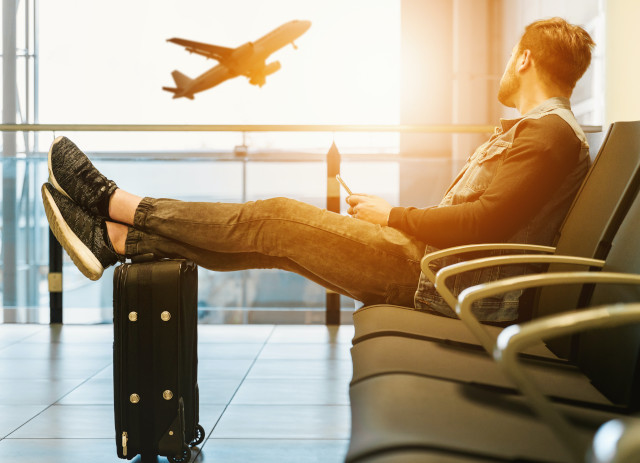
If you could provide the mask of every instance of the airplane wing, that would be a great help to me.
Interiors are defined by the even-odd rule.
[[[233,48],[222,47],[204,43],[178,38],[173,38],[166,40],[169,42],[184,46],[188,52],[199,54],[208,58],[212,58],[221,61],[228,57],[233,52]]]

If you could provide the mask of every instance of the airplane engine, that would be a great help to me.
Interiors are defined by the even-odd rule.
[[[279,61],[275,61],[266,65],[262,69],[253,72],[250,78],[249,83],[253,85],[257,85],[261,87],[266,83],[266,76],[273,74],[281,68],[281,65]]]
[[[266,65],[263,72],[265,77],[274,73],[280,69],[281,69],[281,65],[279,61],[275,61],[270,63]]]

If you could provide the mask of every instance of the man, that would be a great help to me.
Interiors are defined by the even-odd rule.
[[[438,206],[425,209],[391,207],[383,198],[358,193],[347,197],[349,218],[286,198],[277,198],[243,204],[197,203],[139,197],[120,189],[96,170],[86,156],[69,140],[61,136],[53,142],[49,155],[49,182],[42,187],[44,205],[52,230],[79,269],[90,279],[99,279],[104,269],[124,258],[151,253],[159,257],[185,257],[210,270],[227,271],[254,268],[278,268],[295,272],[332,290],[369,304],[392,303],[452,314],[420,272],[419,262],[426,250],[464,244],[507,241],[540,244],[550,244],[588,168],[588,144],[568,105],[572,90],[589,65],[594,42],[584,30],[557,17],[529,25],[513,52],[500,83],[498,100],[522,113],[522,118],[501,121],[501,126],[470,158]],[[516,319],[518,295],[508,295],[476,309],[481,319],[499,321]],[[494,279],[500,275],[480,275],[474,280]]]

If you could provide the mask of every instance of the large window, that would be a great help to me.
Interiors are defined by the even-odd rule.
[[[292,124],[396,124],[399,120],[400,1],[335,0],[317,1],[277,0],[272,1],[244,0],[223,3],[203,0],[185,2],[148,0],[135,2],[117,0],[102,4],[77,0],[61,0],[54,2],[40,2],[40,122],[75,123]],[[170,73],[176,69],[194,78],[217,64],[165,40],[176,37],[229,47],[236,47],[259,38],[278,26],[293,19],[311,20],[312,27],[296,41],[298,51],[289,45],[274,53],[269,61],[279,60],[283,68],[267,77],[267,83],[261,88],[249,84],[245,77],[232,79],[215,88],[196,95],[193,101],[183,98],[174,100],[161,87],[174,85]],[[144,149],[155,147],[152,139],[137,137],[125,145],[128,150],[134,144]],[[202,147],[203,137],[180,138],[179,145]],[[262,137],[254,142],[263,147],[282,146],[278,139]],[[318,143],[312,136],[294,140],[297,149]],[[158,145],[165,148],[167,141],[163,140]]]
[[[328,0],[320,2],[239,0],[234,2],[188,1],[113,1],[106,4],[76,0],[62,0],[54,2],[37,2],[37,72],[31,104],[37,105],[37,122],[51,124],[398,124],[399,114],[400,1]],[[28,321],[48,322],[47,264],[47,228],[37,191],[46,178],[44,155],[55,135],[66,134],[93,156],[98,166],[124,188],[142,195],[221,201],[243,201],[278,195],[298,198],[322,206],[326,193],[326,167],[317,155],[326,153],[334,140],[343,154],[398,154],[398,135],[333,133],[76,132],[32,134],[33,143],[18,155],[18,176],[29,182],[28,210],[19,213],[18,234],[36,243],[37,255],[22,260],[37,281],[27,282],[19,271],[17,292],[31,296],[18,298],[20,306],[36,306]],[[289,321],[323,322],[324,290],[298,276],[276,271],[252,271],[221,274],[201,270],[199,302],[202,318],[215,322]],[[173,36],[232,48],[255,40],[292,19],[310,20],[313,26],[296,41],[297,49],[289,45],[270,56],[283,66],[260,88],[249,84],[246,78],[238,77],[188,99],[175,99],[161,87],[174,85],[170,72],[176,69],[193,78],[218,64],[166,41]],[[111,319],[111,272],[107,272],[98,283],[89,282],[65,259],[64,274],[65,322],[97,322]],[[343,171],[355,188],[384,195],[392,201],[397,199],[397,165],[390,163],[357,162],[344,162]],[[238,145],[255,156],[267,155],[261,163],[232,158],[224,162],[212,160],[222,153],[233,153]],[[282,315],[272,318],[241,310],[247,306],[272,314],[283,308]],[[5,306],[4,320],[25,321],[24,316],[9,316]],[[278,157],[296,158],[296,162],[278,162]]]

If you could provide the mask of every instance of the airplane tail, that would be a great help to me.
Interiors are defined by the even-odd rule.
[[[184,94],[185,90],[190,87],[194,80],[192,79],[178,71],[179,70],[174,70],[171,74],[177,87],[162,87],[164,91],[168,91],[174,94],[173,98],[186,97],[190,99],[194,99],[193,94]]]
[[[178,71],[179,70],[174,70],[171,74],[173,78],[176,85],[179,89],[182,88],[188,87],[193,81],[193,79],[192,79]]]

